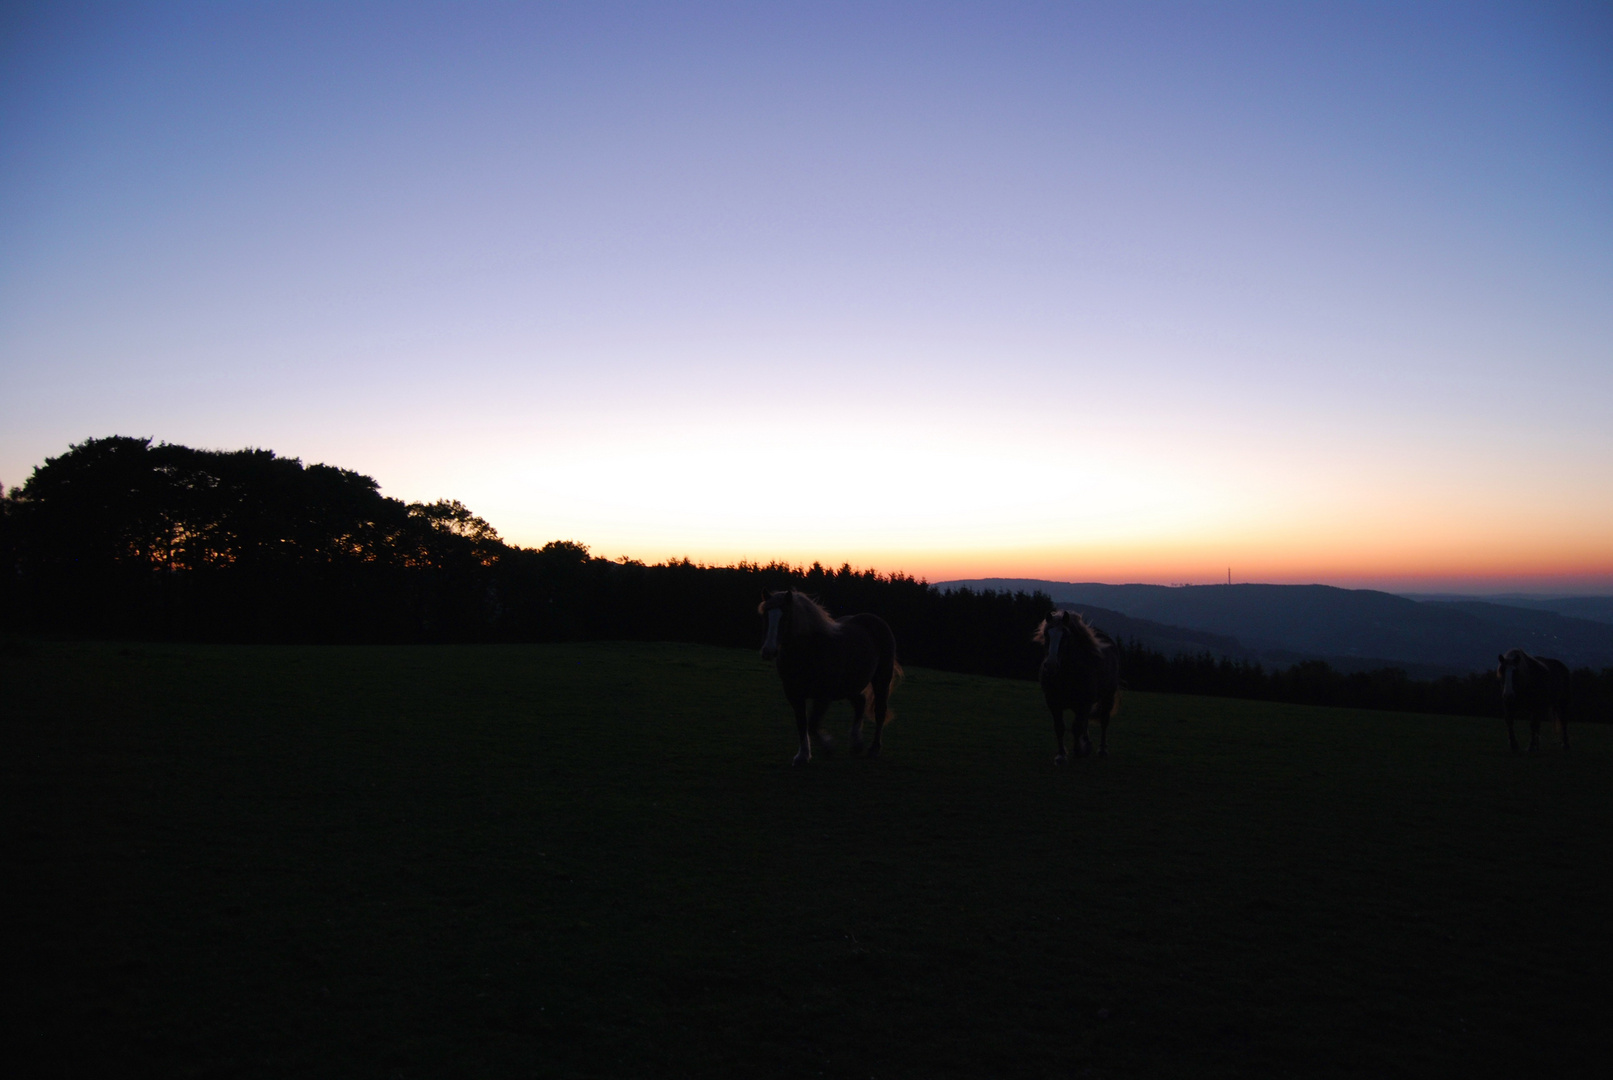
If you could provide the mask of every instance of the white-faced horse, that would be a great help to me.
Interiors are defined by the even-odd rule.
[[[1095,717],[1101,721],[1100,756],[1107,756],[1106,738],[1109,719],[1117,711],[1120,688],[1118,647],[1102,632],[1088,625],[1080,613],[1058,610],[1040,624],[1032,639],[1047,646],[1040,670],[1040,682],[1053,722],[1058,748],[1055,764],[1066,763],[1064,709],[1071,709],[1077,756],[1086,756],[1092,748],[1087,733],[1089,721]]]
[[[1567,725],[1571,676],[1567,665],[1557,659],[1531,656],[1518,648],[1498,656],[1497,676],[1501,682],[1502,703],[1512,751],[1516,753],[1519,748],[1514,729],[1514,717],[1525,716],[1530,720],[1531,735],[1528,749],[1532,752],[1539,748],[1539,730],[1542,719],[1555,719],[1560,726],[1564,751],[1569,749]]]
[[[812,741],[815,736],[826,749],[832,742],[819,726],[832,701],[849,700],[853,708],[852,739],[853,753],[862,749],[862,723],[871,703],[876,730],[867,752],[873,756],[881,750],[883,729],[889,717],[888,698],[902,670],[897,662],[894,634],[882,619],[872,614],[858,614],[836,619],[804,593],[791,589],[765,593],[758,612],[766,618],[766,635],[760,653],[765,660],[776,660],[785,693],[796,714],[799,744],[793,763],[800,766],[810,761]]]

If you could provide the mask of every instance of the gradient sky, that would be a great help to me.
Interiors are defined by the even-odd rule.
[[[609,557],[846,561],[940,578],[992,575],[1123,581],[1297,580],[1422,590],[1613,590],[1613,5],[1585,4],[464,5],[227,3],[88,6],[53,3],[0,8],[0,481],[10,486],[74,441],[116,433],[223,449],[251,445],[364,471],[400,499],[460,498],[516,543],[572,538]]]

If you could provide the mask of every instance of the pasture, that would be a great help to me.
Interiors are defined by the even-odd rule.
[[[1613,729],[1580,725],[1571,757],[1548,732],[1542,754],[1512,757],[1502,723],[1129,693],[1110,731],[1111,756],[1054,768],[1051,727],[1034,684],[912,670],[897,692],[883,758],[824,756],[793,770],[794,726],[774,672],[752,652],[669,645],[293,648],[43,643],[0,656],[7,1057],[40,1062],[39,1075],[1035,1077],[1424,1075],[1467,1071],[1600,1072],[1613,1046],[1603,1007],[1613,943],[1607,858],[1613,835]],[[838,706],[828,729],[843,738],[849,710]]]

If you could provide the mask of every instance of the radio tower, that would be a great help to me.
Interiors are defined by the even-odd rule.
[[[1231,571],[1229,566],[1227,573],[1227,584],[1230,586],[1232,583]]]

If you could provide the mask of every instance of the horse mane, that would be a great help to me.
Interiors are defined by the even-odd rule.
[[[1100,655],[1112,642],[1106,634],[1087,623],[1082,614],[1074,611],[1056,610],[1039,624],[1032,640],[1041,644],[1046,644],[1046,628],[1050,622],[1067,617],[1073,640],[1078,648],[1092,655]]]
[[[792,619],[792,630],[797,633],[828,634],[839,634],[842,628],[836,619],[813,598],[795,588],[785,590],[791,595]],[[767,604],[765,600],[759,611]]]
[[[1500,657],[1500,667],[1509,664],[1516,664],[1523,668],[1542,669],[1546,668],[1545,658],[1536,657],[1519,648],[1513,648]]]

